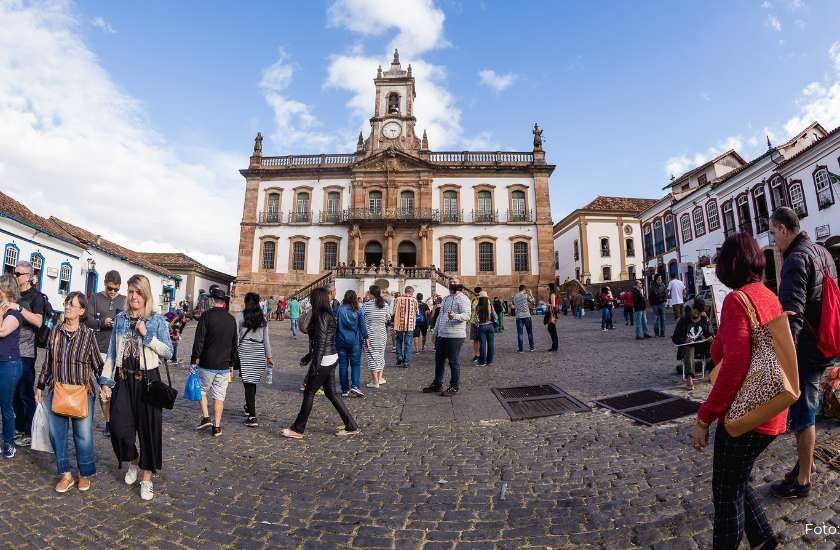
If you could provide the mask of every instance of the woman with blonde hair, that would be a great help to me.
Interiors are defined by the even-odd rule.
[[[7,459],[14,458],[16,451],[14,442],[15,430],[15,416],[13,404],[13,397],[22,374],[22,364],[20,360],[20,348],[19,344],[20,328],[22,320],[19,306],[20,294],[16,279],[11,274],[5,274],[0,277],[0,410],[2,414],[3,455]]]
[[[143,500],[150,500],[154,497],[151,475],[162,467],[162,409],[144,401],[145,386],[161,379],[158,367],[162,360],[167,360],[173,355],[167,321],[155,312],[149,280],[144,275],[134,275],[128,280],[127,311],[117,314],[100,383],[102,387],[102,399],[111,402],[111,437],[112,445],[120,466],[125,461],[129,462],[128,470],[124,478],[125,484],[134,485],[141,469],[140,495]],[[135,444],[139,437],[139,453]]]

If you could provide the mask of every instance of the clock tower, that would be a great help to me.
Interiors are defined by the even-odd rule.
[[[410,64],[404,71],[400,63],[398,51],[395,50],[392,62],[388,70],[384,71],[379,67],[374,83],[376,88],[374,113],[370,120],[371,132],[367,149],[371,152],[393,147],[405,150],[416,150],[420,148],[420,141],[415,134],[416,119],[413,112],[413,103],[416,96],[415,89],[415,82]]]

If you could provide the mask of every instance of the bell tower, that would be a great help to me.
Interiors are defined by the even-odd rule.
[[[374,83],[376,88],[374,112],[370,120],[371,128],[370,151],[373,152],[390,147],[394,147],[405,150],[419,150],[420,141],[415,134],[416,121],[413,111],[413,103],[416,96],[414,79],[411,64],[403,71],[399,58],[399,53],[395,49],[393,59],[388,70],[384,71],[379,67]]]

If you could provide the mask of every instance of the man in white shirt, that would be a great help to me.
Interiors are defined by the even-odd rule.
[[[683,316],[683,305],[685,297],[686,287],[678,277],[676,273],[671,273],[670,276],[671,279],[667,289],[667,294],[673,311],[674,319],[677,320]]]

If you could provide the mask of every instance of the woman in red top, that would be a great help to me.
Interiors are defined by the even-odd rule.
[[[714,362],[721,365],[717,379],[709,396],[698,412],[693,439],[695,448],[701,450],[708,444],[709,424],[718,421],[715,438],[713,465],[713,499],[715,508],[713,543],[714,549],[737,549],[744,531],[752,548],[773,549],[778,544],[749,480],[754,463],[758,457],[778,435],[786,431],[787,410],[753,430],[739,437],[731,437],[722,426],[724,418],[746,378],[751,361],[751,329],[747,310],[734,292],[727,296],[722,307],[720,328],[713,342],[711,351]],[[765,265],[764,255],[751,235],[741,232],[730,237],[724,242],[718,257],[716,275],[722,283],[745,294],[754,306],[760,323],[765,324],[783,313],[779,299],[761,283]]]

